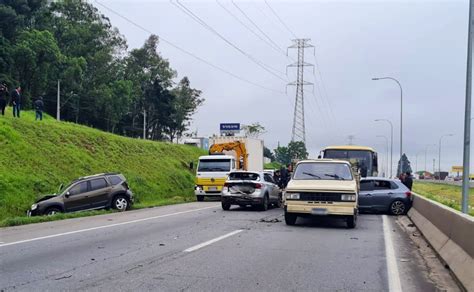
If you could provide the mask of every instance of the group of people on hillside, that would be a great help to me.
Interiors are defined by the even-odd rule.
[[[275,183],[279,186],[280,189],[285,189],[287,185],[290,180],[292,171],[292,166],[290,163],[287,167],[283,166],[280,169],[275,171],[274,175],[274,179]]]
[[[13,117],[20,118],[20,114],[22,102],[21,86],[18,86],[13,90],[9,93],[7,85],[4,83],[0,83],[0,112],[3,117],[5,114],[5,109],[8,103],[8,96],[10,96],[10,104],[13,110]],[[34,102],[34,107],[36,112],[36,116],[35,120],[43,120],[43,113],[44,105],[43,98],[39,96]]]

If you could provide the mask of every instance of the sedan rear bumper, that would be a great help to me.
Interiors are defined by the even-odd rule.
[[[235,196],[222,196],[222,202],[227,204],[236,205],[258,205],[262,203],[263,199],[264,198],[257,197],[253,197]]]

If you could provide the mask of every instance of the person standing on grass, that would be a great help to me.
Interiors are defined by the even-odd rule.
[[[21,99],[21,88],[19,85],[18,88],[17,86],[13,92],[12,90],[11,97],[11,103],[13,107],[13,116],[16,117],[20,118]]]
[[[35,120],[36,120],[40,119],[38,120],[42,121],[43,115],[43,111],[44,105],[43,98],[40,96],[34,103],[36,114]]]
[[[5,83],[1,84],[0,85],[0,111],[2,116],[4,116],[5,112],[5,108],[7,104],[7,101],[8,89]]]

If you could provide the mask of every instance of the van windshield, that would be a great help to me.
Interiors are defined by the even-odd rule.
[[[230,159],[204,159],[199,161],[198,171],[203,172],[225,172],[230,171],[231,161]]]
[[[302,163],[298,165],[296,169],[294,174],[293,179],[298,180],[353,180],[352,174],[350,168],[347,164],[339,163],[323,163],[319,162],[317,163]]]

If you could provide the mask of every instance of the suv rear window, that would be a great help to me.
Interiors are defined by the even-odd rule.
[[[255,173],[241,173],[235,172],[237,173],[230,173],[229,178],[229,180],[260,180],[260,178],[259,174]]]
[[[102,178],[98,179],[95,179],[90,181],[91,187],[91,191],[92,191],[105,188],[107,187],[107,182]]]
[[[116,185],[120,184],[123,180],[120,176],[116,175],[112,176],[109,176],[108,178],[110,183],[115,186]]]

